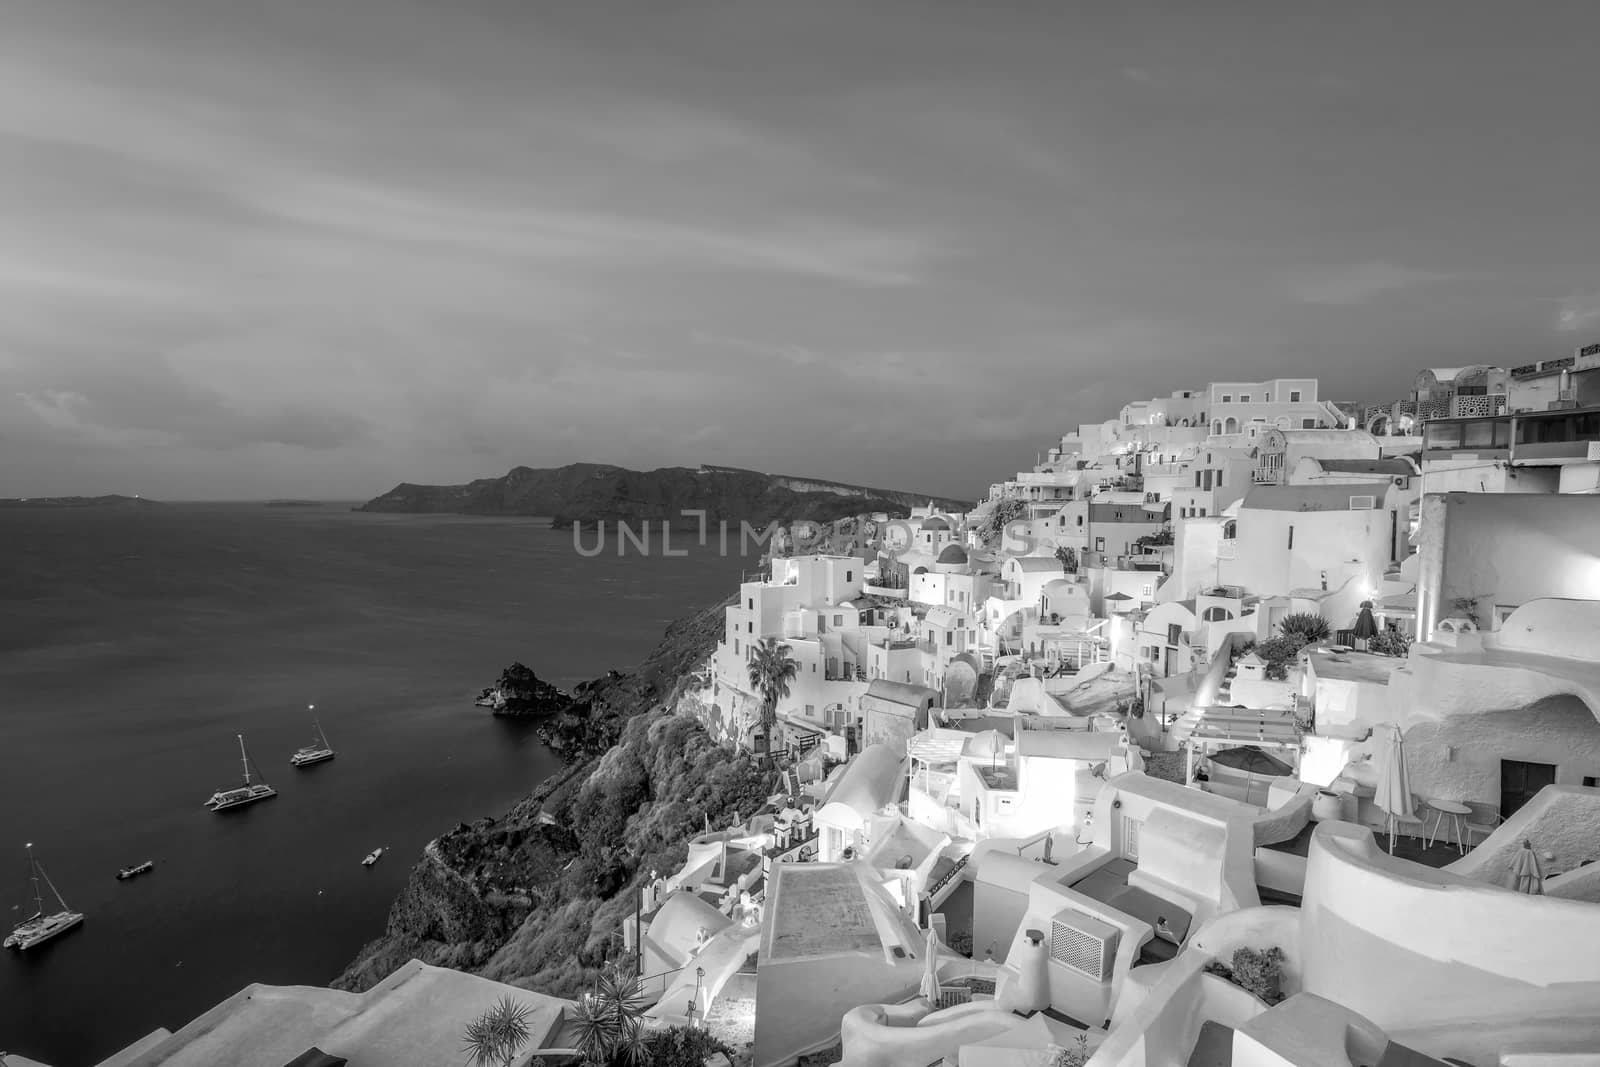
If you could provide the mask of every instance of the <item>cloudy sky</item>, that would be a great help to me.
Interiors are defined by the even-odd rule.
[[[580,460],[647,466],[716,462],[971,496],[1078,422],[1108,418],[1127,400],[1222,379],[1315,374],[1328,398],[1389,399],[1424,365],[1550,359],[1600,335],[1600,139],[1595,136],[1600,4],[1442,2],[1322,5],[1171,3],[594,0],[4,0],[0,34],[0,495],[129,492],[167,498],[376,495],[400,480],[446,482]]]

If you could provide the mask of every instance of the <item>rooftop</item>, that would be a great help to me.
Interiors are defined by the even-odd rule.
[[[1322,511],[1349,511],[1352,497],[1375,496],[1381,501],[1386,494],[1386,487],[1370,483],[1295,485],[1282,486],[1264,485],[1253,487],[1244,498],[1244,509],[1263,511],[1317,512]]]
[[[1310,661],[1318,677],[1329,679],[1377,684],[1387,684],[1394,669],[1404,664],[1405,660],[1400,658],[1355,651],[1341,651],[1321,650],[1319,654],[1311,655]]]

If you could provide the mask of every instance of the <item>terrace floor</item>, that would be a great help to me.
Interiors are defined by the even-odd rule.
[[[1463,858],[1456,845],[1440,840],[1429,848],[1421,839],[1408,836],[1403,832],[1396,835],[1393,856],[1438,869]],[[1314,821],[1308,823],[1301,833],[1293,839],[1264,847],[1304,857],[1308,855],[1311,837],[1316,825]],[[1378,844],[1388,851],[1388,833],[1374,831]]]

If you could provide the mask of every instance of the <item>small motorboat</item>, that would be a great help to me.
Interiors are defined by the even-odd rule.
[[[385,848],[379,847],[367,855],[361,863],[365,866],[372,866],[381,858],[385,851]]]
[[[154,867],[154,860],[146,860],[141,863],[120,869],[116,876],[117,880],[127,880],[152,871]]]

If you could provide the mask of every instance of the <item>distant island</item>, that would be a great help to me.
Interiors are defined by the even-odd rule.
[[[138,496],[128,496],[112,494],[92,497],[82,496],[10,498],[0,498],[0,508],[51,508],[127,506],[143,506],[154,505],[158,503]]]
[[[756,525],[805,519],[820,522],[871,512],[903,513],[919,505],[966,511],[972,502],[726,467],[672,467],[643,472],[615,466],[582,463],[541,470],[520,465],[501,477],[475,480],[464,485],[436,486],[405,483],[355,509],[370,512],[544,516],[559,528],[601,522],[686,522],[683,511],[704,511],[708,522],[745,521]]]
[[[303,500],[283,499],[285,500],[270,500],[265,502],[265,507],[319,507],[323,506],[323,501]]]

